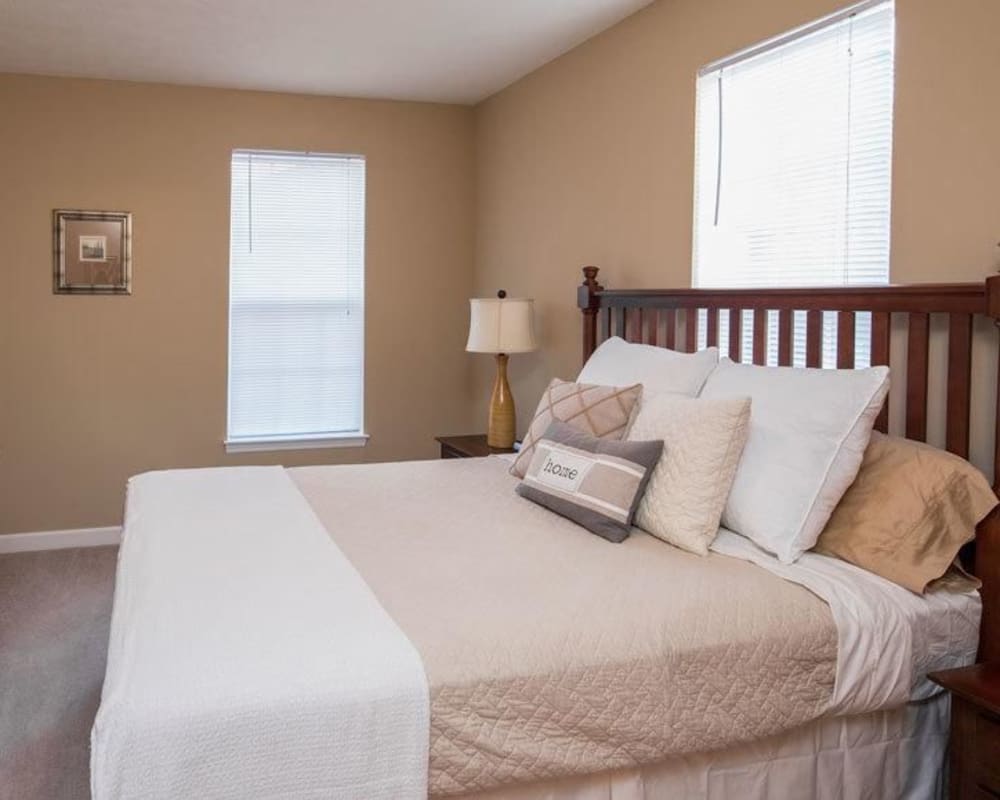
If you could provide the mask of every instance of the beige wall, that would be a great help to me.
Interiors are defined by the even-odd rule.
[[[692,227],[695,77],[699,66],[845,6],[848,0],[661,0],[485,101],[477,112],[477,248],[475,286],[480,293],[500,288],[537,299],[543,350],[511,360],[511,374],[522,433],[543,386],[552,376],[573,377],[579,367],[579,315],[573,301],[581,264],[598,264],[606,287],[654,287],[690,285]],[[895,282],[978,280],[1000,265],[1000,47],[996,42],[1000,13],[998,0],[897,0],[897,62],[891,275]],[[488,369],[476,369],[477,403],[484,403],[489,384]],[[988,386],[996,367],[978,361]],[[978,452],[989,454],[989,432],[977,444]]]
[[[0,533],[118,524],[126,478],[137,471],[168,467],[278,462],[294,464],[434,456],[433,435],[470,429],[469,358],[463,352],[473,252],[474,165],[473,112],[469,108],[0,75]],[[229,155],[234,147],[362,153],[368,160],[366,423],[372,440],[365,449],[225,456]],[[130,297],[53,296],[51,289],[51,209],[58,207],[127,210],[134,214],[134,294]]]
[[[597,263],[606,286],[686,286],[690,281],[695,73],[700,65],[841,7],[839,0],[661,0],[473,108],[0,75],[0,518],[0,532],[118,523],[124,482],[132,473],[153,468],[275,462],[299,464],[434,456],[435,433],[482,429],[492,374],[490,358],[462,354],[469,292],[535,296],[542,350],[512,359],[511,373],[522,432],[543,385],[554,375],[572,377],[579,367],[579,317],[573,298],[581,264]],[[366,449],[225,456],[221,442],[225,432],[229,152],[236,147],[358,152],[368,156],[367,426],[373,438]],[[994,40],[1000,17],[997,0],[897,0],[897,63],[892,272],[895,282],[978,279],[998,267],[1000,230],[1000,50]],[[130,298],[52,296],[49,211],[55,207],[127,209],[135,215],[135,293]],[[979,359],[980,384],[995,386],[995,367]],[[983,428],[977,451],[988,454],[991,431]],[[988,419],[990,397],[976,402]],[[945,356],[935,345],[931,364]]]

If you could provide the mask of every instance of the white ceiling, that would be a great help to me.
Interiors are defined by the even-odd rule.
[[[651,0],[0,0],[0,72],[90,77],[351,96],[462,103],[475,103],[648,4]]]

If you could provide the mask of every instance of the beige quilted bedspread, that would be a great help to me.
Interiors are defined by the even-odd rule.
[[[338,543],[421,654],[429,682],[431,702],[430,791],[436,796],[478,791],[504,784],[593,772],[659,761],[670,755],[709,750],[779,732],[820,716],[832,692],[835,674],[837,632],[828,607],[811,593],[748,563],[717,555],[696,557],[639,532],[616,546],[516,495],[504,460],[489,458],[387,464],[296,468],[288,471]]]

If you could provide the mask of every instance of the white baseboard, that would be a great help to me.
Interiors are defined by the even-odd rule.
[[[0,535],[0,553],[10,553],[108,545],[116,545],[120,543],[121,527],[109,527],[46,531]]]

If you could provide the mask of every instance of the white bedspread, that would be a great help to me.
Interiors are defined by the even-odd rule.
[[[838,652],[835,688],[827,714],[860,714],[930,697],[941,690],[925,678],[928,672],[973,664],[976,656],[982,603],[978,592],[936,591],[920,596],[876,575],[841,560],[809,552],[793,564],[786,565],[745,538],[723,528],[711,547],[712,551],[749,561],[783,578],[806,587],[829,605],[838,631]]]
[[[92,733],[92,792],[95,800],[142,797],[171,799],[252,798],[425,798],[427,790],[429,708],[426,677],[418,654],[329,536],[282,468],[276,467],[172,471],[138,476],[130,482],[102,701]]]

